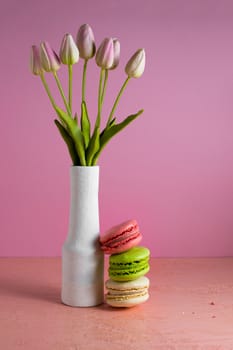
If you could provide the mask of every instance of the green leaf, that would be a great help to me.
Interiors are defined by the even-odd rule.
[[[135,114],[129,116],[120,123],[118,124],[114,124],[110,125],[104,129],[103,133],[101,133],[100,141],[100,145],[99,149],[95,155],[94,156],[93,161],[93,165],[96,164],[96,160],[97,161],[100,154],[103,149],[113,136],[120,132],[122,130],[129,124],[134,120],[141,114],[143,113],[143,110],[141,110]],[[115,120],[114,119],[111,123],[114,121],[115,123]]]
[[[88,115],[88,113],[85,101],[83,101],[81,105],[81,129],[83,134],[85,146],[86,150],[88,147],[88,146],[90,139],[90,121]]]
[[[101,139],[105,131],[113,125],[115,124],[116,118],[112,119],[109,125],[105,127],[107,128],[103,129],[101,133],[100,132],[100,137]]]
[[[74,118],[74,119],[78,126],[78,117],[77,113],[75,113]]]
[[[114,125],[116,120],[116,118],[113,118],[110,123],[110,126]]]
[[[60,133],[68,148],[69,152],[70,155],[74,166],[80,165],[80,161],[77,153],[75,147],[75,145],[72,139],[66,130],[63,126],[59,121],[55,119],[54,121]]]
[[[76,151],[77,151],[80,161],[80,162],[82,166],[86,166],[85,152],[84,139],[81,130],[77,124],[77,122],[61,109],[58,107],[56,107],[56,111],[59,118],[63,124],[65,124],[67,130],[74,143]]]
[[[92,163],[94,155],[98,152],[100,145],[100,128],[98,127],[96,128],[95,128],[94,132],[89,143],[89,144],[86,155],[87,163],[88,166],[94,165]]]

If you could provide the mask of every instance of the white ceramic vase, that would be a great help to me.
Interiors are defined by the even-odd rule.
[[[99,242],[99,203],[98,199],[99,185],[99,166],[73,166],[70,170],[71,192],[70,217],[68,234],[62,249],[62,289],[61,298],[63,303],[71,306],[82,307],[88,307],[98,305],[102,303],[104,299],[104,257],[103,253],[100,249]]]

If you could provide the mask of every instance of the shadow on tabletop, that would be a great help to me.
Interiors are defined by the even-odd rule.
[[[60,292],[60,286],[55,286],[44,283],[43,285],[41,280],[37,282],[24,279],[9,278],[5,277],[0,277],[0,296],[3,295],[11,296],[15,298],[36,299],[42,301],[44,301],[62,305],[61,301]]]
[[[0,297],[5,295],[9,297],[26,299],[29,300],[31,299],[36,300],[43,301],[55,304],[74,309],[75,307],[70,306],[65,304],[61,301],[61,287],[59,286],[50,285],[45,283],[44,284],[37,282],[28,280],[4,278],[0,277]],[[95,308],[102,311],[107,312],[126,312],[132,308],[116,308],[109,306],[104,302],[101,304],[96,306],[90,307],[84,308],[86,307],[80,307],[83,309],[91,309]],[[139,306],[134,309],[140,309],[140,304]]]
[[[58,305],[74,309],[75,307],[70,306],[65,304],[61,301],[61,288],[60,283],[56,285],[53,285],[47,281],[44,281],[41,279],[36,280],[24,279],[14,276],[15,277],[0,276],[0,297],[5,296],[14,298],[18,298],[30,300],[35,300],[47,302]],[[117,313],[126,312],[133,308],[115,308],[110,306],[103,302],[102,304],[91,307],[80,307],[83,309],[91,309],[95,308],[104,312],[113,312]],[[135,309],[140,309],[140,305],[138,305]]]

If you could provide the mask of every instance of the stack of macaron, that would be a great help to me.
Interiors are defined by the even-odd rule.
[[[100,239],[101,248],[105,253],[110,255],[109,262],[109,278],[106,282],[107,295],[106,296],[106,303],[114,307],[129,307],[134,306],[146,301],[149,297],[148,291],[149,285],[149,280],[145,275],[149,270],[149,264],[150,250],[144,247],[138,246],[142,238],[138,225],[136,220],[129,220],[119,225],[115,226],[106,232]]]

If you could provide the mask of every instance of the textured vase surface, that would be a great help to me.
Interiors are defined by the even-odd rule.
[[[100,232],[99,223],[99,203],[98,199],[99,187],[99,166],[92,166],[88,167],[80,166],[73,166],[70,170],[71,197],[70,210],[69,229],[68,234],[62,249],[62,287],[61,298],[63,303],[71,306],[88,307],[98,305],[102,303],[104,299],[104,256],[99,245],[99,236]]]

